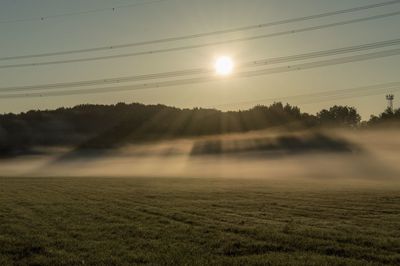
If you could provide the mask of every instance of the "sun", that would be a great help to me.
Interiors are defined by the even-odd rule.
[[[232,74],[232,73],[234,69],[234,62],[232,58],[228,56],[221,56],[216,59],[214,67],[215,67],[215,70],[218,75],[225,76]]]

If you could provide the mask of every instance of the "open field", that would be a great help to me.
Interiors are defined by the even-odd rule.
[[[108,152],[81,153],[71,152],[12,158],[0,161],[0,237],[0,265],[133,265],[137,264],[164,265],[400,265],[400,158],[398,154],[400,142],[396,132],[355,131],[338,133],[334,135],[304,135],[280,136],[268,135],[264,132],[226,136],[208,139],[182,140],[129,147],[125,150]]]
[[[163,178],[0,178],[0,265],[132,265],[136,264],[237,265],[253,264],[258,265],[395,265],[400,263],[400,191],[398,187],[342,186],[317,184],[243,179]]]

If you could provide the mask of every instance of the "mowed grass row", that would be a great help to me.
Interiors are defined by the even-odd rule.
[[[137,264],[170,265],[178,264],[195,265],[357,265],[400,265],[400,191],[395,189],[334,188],[258,180],[195,179],[49,178],[0,178],[0,265],[133,265]]]

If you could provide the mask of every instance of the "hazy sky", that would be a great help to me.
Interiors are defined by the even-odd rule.
[[[0,0],[0,57],[78,49],[120,44],[220,30],[315,14],[388,1],[384,0],[192,0],[169,0],[110,11],[32,21],[5,23],[5,21],[31,18],[98,9],[147,1],[140,0]],[[186,69],[211,67],[216,57],[220,55],[231,55],[237,64],[253,60],[285,56],[400,38],[400,15],[382,19],[325,29],[251,41],[167,53],[88,62],[6,69],[0,69],[0,87],[67,82],[147,74]],[[207,107],[239,102],[282,97],[300,94],[365,86],[382,83],[399,81],[400,56],[390,57],[307,70],[241,79],[234,79],[235,75],[213,82],[191,85],[121,92],[69,96],[8,99],[0,99],[0,113],[26,111],[32,109],[45,109],[87,103],[99,103],[106,104],[125,102],[159,103],[181,107]],[[400,4],[381,8],[309,21],[198,39],[117,50],[34,59],[0,61],[0,65],[28,62],[36,62],[135,52],[251,36],[301,28],[396,11],[400,11]],[[385,92],[379,95],[305,104],[289,101],[300,106],[303,111],[313,112],[336,104],[347,104],[357,107],[364,118],[385,108]],[[246,108],[254,104],[242,104],[222,105],[220,109],[231,109]],[[394,104],[400,107],[400,92]]]

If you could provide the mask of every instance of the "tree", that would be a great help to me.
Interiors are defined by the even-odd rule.
[[[358,126],[361,120],[361,116],[358,114],[357,110],[353,107],[343,106],[339,106],[335,105],[328,110],[324,109],[317,114],[318,122],[322,125],[339,126],[354,127]]]
[[[390,108],[387,108],[385,111],[378,116],[371,116],[370,120],[368,121],[368,125],[378,125],[387,124],[398,125],[398,124],[400,121],[400,109],[394,110]]]

